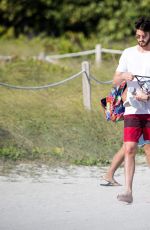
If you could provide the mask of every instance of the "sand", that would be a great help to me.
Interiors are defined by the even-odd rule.
[[[30,165],[22,164],[17,166],[4,175],[0,175],[0,230],[112,230],[150,230],[150,170],[146,164],[137,165],[134,180],[134,184],[133,188],[134,192],[134,202],[130,205],[117,201],[116,197],[119,192],[123,191],[124,186],[118,187],[104,187],[100,186],[100,178],[104,173],[108,167],[80,167],[70,166],[66,168],[59,167],[57,168],[50,168],[44,165],[39,166],[35,165]],[[124,177],[123,168],[120,168],[117,173],[116,178],[120,183],[124,184]]]

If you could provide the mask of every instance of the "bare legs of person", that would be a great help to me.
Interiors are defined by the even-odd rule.
[[[124,161],[125,150],[125,146],[123,144],[121,148],[116,154],[115,154],[112,160],[110,167],[109,167],[107,172],[106,173],[103,177],[102,179],[108,182],[106,183],[108,184],[100,184],[104,186],[105,185],[117,186],[122,185],[116,181],[114,177],[116,171]],[[148,165],[150,166],[150,144],[146,144],[143,146],[145,153]]]
[[[125,176],[125,193],[121,194],[118,195],[117,198],[119,201],[128,202],[126,203],[131,203],[133,202],[132,189],[133,179],[135,168],[135,156],[137,147],[137,143],[133,142],[127,142],[123,145],[125,145],[125,158],[124,162]]]
[[[124,159],[124,154],[125,152],[124,145],[122,145],[121,149],[115,154],[113,158],[110,166],[107,172],[103,177],[103,181],[104,180],[108,182],[106,185],[111,185],[113,186],[122,185],[120,184],[114,179],[114,175],[119,166],[123,163]],[[104,185],[106,184],[102,184],[100,185]]]

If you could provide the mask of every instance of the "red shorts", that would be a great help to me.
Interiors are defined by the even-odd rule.
[[[139,139],[142,134],[143,134],[144,140],[150,140],[150,114],[134,114],[130,115],[124,115],[124,142],[138,142]]]

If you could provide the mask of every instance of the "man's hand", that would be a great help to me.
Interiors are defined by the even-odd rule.
[[[120,85],[122,81],[131,81],[135,78],[134,77],[131,73],[127,72],[115,72],[113,80],[113,84],[116,85]]]
[[[148,95],[140,90],[140,92],[139,90],[135,96],[135,98],[139,101],[147,101],[149,99],[149,95]]]
[[[131,73],[127,72],[123,73],[122,74],[122,78],[127,81],[131,81],[135,78],[134,77]]]

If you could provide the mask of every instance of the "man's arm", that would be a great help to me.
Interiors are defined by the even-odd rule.
[[[131,73],[127,72],[120,72],[116,71],[113,78],[113,84],[115,85],[119,85],[122,83],[120,82],[127,81],[131,81],[135,78],[134,77]]]

